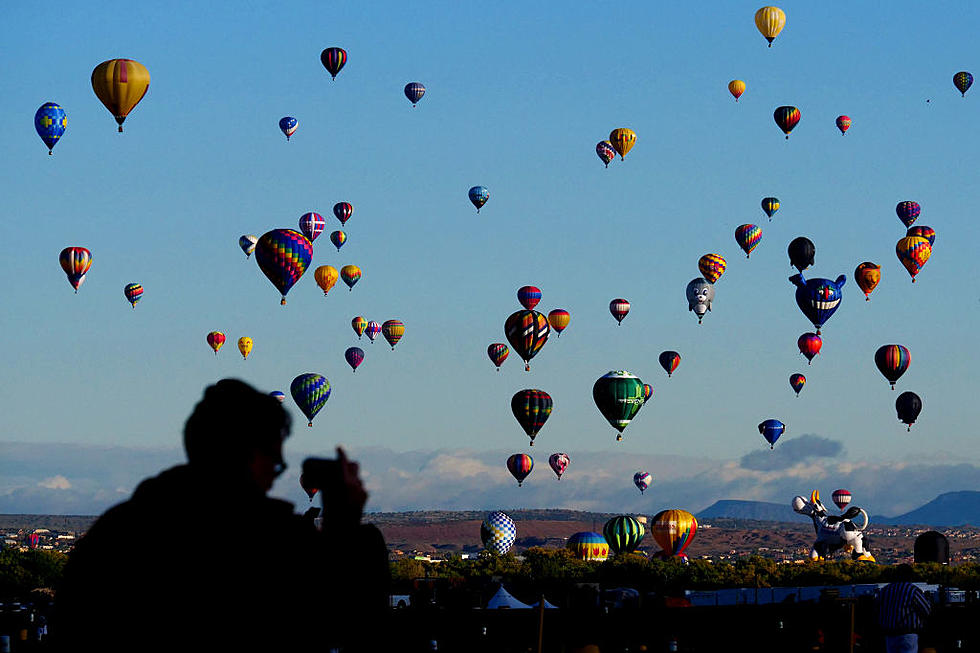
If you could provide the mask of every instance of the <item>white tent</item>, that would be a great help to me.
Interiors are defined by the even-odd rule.
[[[521,602],[515,598],[501,586],[498,591],[489,601],[486,607],[488,609],[530,609],[530,606]]]

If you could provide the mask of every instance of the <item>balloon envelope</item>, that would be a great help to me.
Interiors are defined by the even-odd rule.
[[[392,319],[384,322],[381,329],[382,334],[393,350],[395,346],[403,336],[405,332],[405,327],[404,323],[396,319]]]
[[[141,284],[137,283],[129,283],[124,288],[124,294],[126,298],[135,309],[135,305],[141,300],[143,293],[143,288]]]
[[[935,242],[936,234],[935,230],[928,226],[922,225],[914,225],[916,226],[909,227],[906,234],[907,237],[917,236],[925,238],[929,241],[930,246],[933,246]]]
[[[299,222],[299,227],[304,236],[312,243],[323,231],[325,227],[325,220],[321,215],[315,212],[307,212],[300,217]]]
[[[627,371],[610,371],[598,379],[593,386],[593,399],[599,411],[619,433],[617,440],[622,440],[622,433],[644,404],[643,391],[643,383],[639,378]]]
[[[596,154],[603,162],[608,169],[608,164],[614,159],[616,152],[611,143],[607,141],[600,141],[596,146]]]
[[[758,425],[758,429],[760,433],[770,444],[772,449],[775,443],[784,432],[785,430],[785,425],[780,421],[776,419],[767,419]]]
[[[516,540],[516,524],[510,516],[500,511],[495,511],[488,514],[481,525],[481,541],[486,549],[500,555],[506,554],[510,549]]]
[[[771,220],[772,216],[780,209],[780,203],[777,197],[767,197],[762,199],[761,204],[763,210]]]
[[[334,79],[347,62],[347,53],[344,49],[337,47],[329,47],[322,51],[320,57],[322,64]]]
[[[974,80],[972,74],[966,71],[960,71],[953,75],[953,85],[961,92],[961,96],[964,97],[967,90],[971,87]]]
[[[866,302],[870,299],[870,294],[880,282],[881,274],[881,266],[875,264],[871,262],[862,262],[855,270],[854,274],[855,282],[866,296]]]
[[[714,284],[725,272],[727,264],[724,258],[717,254],[705,254],[699,259],[698,264],[699,269],[703,277],[710,283]]]
[[[844,510],[847,505],[851,503],[852,497],[851,493],[845,489],[838,489],[833,492],[832,497],[833,502],[835,503],[840,510]]]
[[[244,359],[246,359],[251,352],[253,348],[253,340],[249,337],[241,337],[238,341],[238,348]]]
[[[899,420],[908,425],[908,430],[911,431],[911,425],[914,424],[922,409],[922,402],[919,396],[913,392],[904,392],[896,398],[896,409]]]
[[[842,135],[848,130],[851,124],[851,119],[845,115],[841,115],[836,118],[835,124],[840,131]]]
[[[352,328],[355,332],[359,339],[365,331],[368,324],[368,322],[365,317],[360,316],[356,316],[352,319],[351,324]]]
[[[653,477],[650,473],[643,471],[639,471],[634,474],[633,481],[635,486],[643,493],[653,483]]]
[[[372,343],[376,338],[376,337],[382,333],[383,329],[382,325],[375,321],[368,321],[366,326],[364,332]]]
[[[731,80],[728,85],[728,89],[730,93],[735,99],[736,103],[744,92],[746,88],[745,82],[741,80]]]
[[[570,322],[570,314],[567,310],[561,309],[554,309],[548,313],[548,323],[558,336],[567,327]]]
[[[757,28],[760,32],[767,40],[770,48],[773,41],[779,34],[785,25],[786,19],[785,13],[779,8],[774,6],[766,6],[757,10],[754,19]]]
[[[225,342],[227,337],[222,332],[214,331],[207,334],[206,339],[207,343],[213,350],[216,355]]]
[[[672,509],[659,512],[652,518],[651,533],[656,542],[668,556],[679,556],[683,554],[695,536],[698,528],[697,519],[690,513],[684,510]]]
[[[362,275],[361,269],[355,265],[344,265],[340,271],[340,277],[351,291],[353,286],[358,282]]]
[[[617,555],[628,553],[635,551],[645,535],[645,527],[632,516],[621,515],[612,518],[606,522],[603,528],[603,535],[611,551]]]
[[[818,354],[822,346],[822,339],[819,335],[809,332],[801,335],[798,339],[798,347],[801,353],[810,361]]]
[[[298,406],[308,420],[308,426],[312,427],[312,421],[325,404],[331,394],[331,387],[329,381],[321,375],[314,373],[306,373],[295,377],[290,386],[291,395]]]
[[[489,190],[482,186],[474,186],[469,189],[468,194],[469,199],[479,213],[480,209],[486,204],[490,197]]]
[[[805,237],[798,237],[790,242],[787,250],[790,260],[790,264],[801,272],[814,264],[815,251],[815,247],[812,241]]]
[[[567,453],[553,453],[549,458],[549,464],[550,466],[556,474],[559,480],[570,462],[570,458]]]
[[[546,342],[550,331],[550,326],[546,317],[541,313],[531,310],[521,310],[510,315],[505,322],[504,327],[505,335],[511,347],[525,362],[525,370],[529,372],[529,361],[539,352]]]
[[[69,281],[70,285],[77,291],[84,281],[87,273],[90,269],[92,264],[92,254],[87,248],[81,247],[67,247],[62,250],[59,255],[59,262]]]
[[[890,383],[892,389],[894,389],[896,381],[905,373],[909,366],[910,362],[910,353],[908,349],[902,345],[894,344],[880,346],[874,356],[874,361],[878,369],[881,373]]]
[[[285,306],[287,293],[303,275],[312,259],[312,244],[302,233],[289,229],[278,229],[267,232],[259,238],[255,252],[257,263],[264,274],[281,293],[281,304]]]
[[[314,277],[317,284],[323,291],[325,297],[329,291],[336,283],[339,278],[339,272],[332,266],[326,265],[317,267],[314,273]]]
[[[493,343],[487,347],[487,355],[499,371],[501,364],[506,360],[509,355],[509,349],[505,343]]]
[[[540,301],[542,296],[541,290],[534,286],[523,286],[517,290],[518,301],[526,310],[533,310]]]
[[[931,256],[931,245],[926,238],[919,236],[908,236],[899,240],[896,245],[896,254],[914,282],[916,276]]]
[[[507,468],[517,481],[520,487],[523,481],[531,472],[533,468],[533,459],[527,454],[520,453],[511,455],[507,461]]]
[[[602,534],[594,532],[578,532],[569,537],[566,546],[573,554],[577,558],[584,561],[590,561],[599,562],[604,561],[608,558],[609,550],[609,546]]]
[[[255,250],[258,239],[256,236],[249,234],[245,235],[242,235],[239,240],[239,246],[248,259]]]
[[[630,302],[622,298],[618,298],[611,301],[609,305],[609,310],[612,315],[617,321],[618,324],[621,324],[622,320],[627,316],[630,310],[631,306]]]
[[[331,232],[329,237],[331,242],[336,248],[339,253],[341,248],[347,239],[347,234],[343,231],[338,230]]]
[[[670,377],[674,371],[678,368],[681,358],[677,352],[668,350],[661,353],[658,358],[660,364]]]
[[[290,137],[295,133],[298,127],[298,122],[296,118],[289,116],[287,116],[280,119],[279,124],[279,128],[289,141]]]
[[[341,223],[343,225],[349,220],[353,212],[353,206],[348,202],[339,202],[334,205],[333,210],[334,215]]]
[[[92,72],[91,79],[93,90],[99,99],[115,118],[119,126],[118,131],[123,132],[122,125],[125,119],[146,94],[150,81],[149,71],[141,63],[128,59],[112,59],[99,64]]]
[[[750,254],[758,245],[762,237],[762,228],[753,224],[744,224],[737,227],[735,231],[735,239],[740,248],[745,252],[748,259]]]
[[[418,82],[410,82],[404,88],[404,94],[414,107],[425,94],[426,90],[425,86]]]
[[[795,298],[799,308],[816,328],[816,334],[820,336],[821,328],[830,318],[838,308],[842,298],[842,290],[847,278],[842,274],[835,280],[820,278],[805,280],[801,274],[795,274],[788,279],[797,286]]]
[[[358,347],[350,347],[345,352],[345,359],[352,369],[352,370],[356,372],[356,370],[363,360],[365,355],[363,350]]]
[[[806,382],[806,378],[804,375],[796,373],[791,375],[789,380],[791,386],[796,394],[797,396],[803,388]]]
[[[780,106],[774,112],[774,119],[777,125],[785,133],[787,141],[790,133],[800,121],[801,117],[801,113],[799,109],[793,106]]]
[[[698,318],[698,323],[701,324],[703,317],[711,308],[715,294],[714,286],[701,276],[690,281],[687,286],[685,292],[688,303],[689,311],[693,311]]]
[[[533,446],[534,439],[549,417],[553,408],[553,400],[547,392],[537,389],[526,389],[519,391],[513,395],[511,402],[512,413],[531,440],[529,445]]]
[[[907,228],[911,226],[919,216],[921,212],[921,207],[916,201],[900,201],[896,206],[896,213],[901,221]]]
[[[621,156],[621,160],[625,160],[625,155],[631,150],[635,143],[637,138],[636,134],[633,130],[626,128],[620,128],[613,130],[610,134],[609,141],[613,147]]]
[[[67,119],[66,114],[62,107],[55,103],[47,102],[40,107],[36,112],[34,119],[35,128],[39,136],[48,148],[51,155],[53,147],[54,147],[65,132],[67,125]]]

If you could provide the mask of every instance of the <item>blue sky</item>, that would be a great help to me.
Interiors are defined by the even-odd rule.
[[[775,416],[789,427],[776,449],[807,433],[842,443],[829,472],[803,450],[787,464],[802,493],[812,484],[866,483],[882,514],[936,495],[928,483],[887,504],[896,464],[965,465],[974,489],[980,450],[974,431],[972,331],[980,310],[974,253],[979,231],[970,214],[978,160],[975,136],[976,96],[961,98],[950,82],[956,70],[976,70],[974,45],[961,28],[980,18],[973,4],[894,2],[859,15],[849,3],[783,3],[788,25],[770,50],[753,25],[754,3],[734,2],[679,8],[647,3],[571,6],[362,3],[196,3],[64,5],[56,19],[26,6],[10,8],[4,25],[5,99],[0,105],[5,218],[0,223],[5,373],[0,376],[1,441],[35,447],[40,456],[66,446],[97,461],[105,447],[169,452],[203,386],[227,375],[283,391],[295,375],[312,370],[328,377],[334,392],[311,430],[299,423],[288,446],[292,462],[342,443],[354,451],[501,461],[495,477],[432,471],[417,507],[454,507],[485,501],[481,488],[500,485],[503,506],[585,506],[579,495],[514,487],[502,463],[511,452],[529,451],[539,464],[530,480],[547,480],[547,454],[567,450],[582,481],[609,489],[600,508],[615,510],[633,472],[609,473],[624,454],[642,461],[655,476],[735,465],[766,448],[755,424]],[[337,200],[355,205],[339,255],[323,235],[316,243],[313,265],[280,308],[276,290],[237,247],[238,235],[290,227],[309,209],[329,215]],[[811,326],[795,306],[785,245],[802,234],[817,244],[813,276],[849,276],[841,307],[824,329],[824,352],[808,367],[794,344]],[[542,309],[566,308],[573,320],[560,339],[552,337],[525,374],[514,353],[498,374],[485,356],[526,283],[543,289]],[[149,68],[152,86],[120,134],[89,86],[92,67],[114,56],[134,58]],[[626,368],[654,386],[655,394],[618,443],[591,401],[591,386],[606,370]],[[919,221],[938,230],[935,252],[913,287],[893,251],[904,231],[893,206],[908,198],[923,205]],[[719,498],[790,499],[751,471],[754,485],[647,491],[652,506],[683,502],[696,510]],[[343,361],[353,315],[404,321],[407,334],[393,353],[384,343],[358,342],[368,355],[355,376]],[[727,257],[713,309],[700,327],[686,305],[683,289],[708,251]],[[508,406],[512,393],[533,386],[554,396],[555,410],[531,451]],[[33,112],[46,100],[67,110],[69,129],[50,158],[32,128]],[[71,474],[25,464],[0,490],[13,497],[28,487],[70,492]],[[876,347],[893,341],[910,347],[913,363],[893,393],[872,364]],[[76,297],[58,267],[58,252],[68,244],[91,248],[95,264]],[[325,299],[312,281],[313,266],[359,264],[365,275],[351,293],[340,284]],[[604,169],[592,148],[620,125],[638,132],[633,152]],[[923,396],[924,410],[911,434],[895,419],[894,397],[905,389]],[[851,275],[864,259],[883,265],[883,281],[866,304]],[[731,235],[745,221],[763,226],[763,241],[747,261]],[[350,60],[334,82],[319,64],[319,51],[333,45],[347,48]],[[803,118],[787,142],[771,118],[775,106],[798,105]],[[373,506],[399,508],[398,485],[375,481]],[[489,187],[492,198],[478,217],[465,196],[476,183]],[[668,380],[656,360],[665,348],[682,353],[680,369]],[[626,297],[634,307],[620,328],[606,310],[614,297]],[[147,470],[135,469],[101,489],[124,495]],[[133,312],[121,292],[131,280],[144,284],[144,299]],[[208,331],[223,330],[230,341],[215,359],[204,341]],[[415,110],[401,93],[410,80],[429,89]],[[299,118],[299,130],[287,144],[276,124],[284,114]],[[783,206],[770,223],[758,206],[767,194],[779,197]],[[793,396],[787,376],[801,370],[809,380],[799,399]],[[256,341],[247,363],[233,345],[244,334]],[[736,77],[748,88],[737,105],[725,87]],[[854,121],[843,138],[833,124],[839,113]],[[114,495],[86,495],[90,512]],[[276,492],[297,499],[299,489],[280,485]],[[878,471],[848,475],[856,463]]]

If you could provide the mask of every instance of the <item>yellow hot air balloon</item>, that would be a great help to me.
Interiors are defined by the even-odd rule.
[[[743,94],[746,88],[746,85],[744,81],[735,79],[729,82],[728,89],[733,97],[734,97],[736,102],[738,102],[739,97]]]
[[[689,512],[677,509],[663,510],[652,518],[651,531],[655,541],[662,547],[664,557],[682,556],[696,534],[698,527],[696,518]]]
[[[122,125],[125,119],[146,94],[150,81],[149,71],[141,63],[128,59],[113,59],[99,64],[92,72],[91,80],[94,92],[100,100],[113,115],[119,125],[118,132],[124,131]]]
[[[773,41],[779,34],[785,25],[786,19],[785,13],[779,8],[774,6],[766,6],[759,9],[755,15],[755,23],[758,29],[769,43],[770,48]]]
[[[241,337],[238,341],[238,348],[244,359],[246,359],[252,350],[253,346],[253,340],[249,337]]]
[[[613,145],[614,149],[620,154],[621,160],[625,160],[625,155],[631,150],[636,141],[636,134],[633,130],[626,128],[619,128],[612,131],[609,138],[609,142]]]
[[[314,273],[314,277],[317,284],[323,291],[325,296],[335,284],[339,277],[339,272],[333,267],[328,265],[317,267]]]

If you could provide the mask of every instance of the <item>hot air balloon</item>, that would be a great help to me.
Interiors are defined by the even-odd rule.
[[[581,560],[589,562],[600,562],[604,561],[608,558],[609,550],[609,546],[605,539],[601,534],[594,532],[578,532],[569,537],[565,547],[570,550],[575,557]]]
[[[507,460],[507,467],[510,472],[518,482],[520,488],[524,480],[531,472],[533,468],[533,460],[528,454],[518,453],[510,456]]]
[[[785,425],[780,421],[776,419],[767,419],[758,425],[759,432],[770,444],[771,449],[773,449],[775,443],[784,432],[785,430]]]
[[[331,233],[329,237],[331,242],[336,248],[338,252],[347,240],[347,234],[343,231],[338,230]]]
[[[245,254],[247,259],[248,259],[255,250],[258,239],[256,236],[249,234],[245,235],[242,235],[239,240],[239,246]]]
[[[698,267],[703,276],[708,282],[714,284],[724,274],[727,264],[724,258],[717,254],[705,254],[698,260]]]
[[[791,266],[795,267],[801,272],[814,264],[815,251],[815,247],[812,241],[805,237],[798,237],[791,241],[788,247],[788,252]]]
[[[731,80],[728,85],[728,89],[730,93],[735,99],[736,103],[744,92],[746,88],[745,82],[741,80]]]
[[[806,384],[806,377],[802,374],[797,373],[790,375],[789,380],[790,384],[797,397],[800,392]]]
[[[593,399],[599,411],[618,432],[617,441],[621,441],[623,431],[644,404],[642,381],[637,377],[627,371],[611,371],[598,379],[593,386]]]
[[[243,360],[247,360],[247,359],[253,348],[253,340],[249,337],[240,337],[237,343],[238,348],[243,357]]]
[[[713,285],[703,278],[699,277],[689,282],[686,288],[686,296],[688,303],[689,311],[693,311],[698,318],[698,324],[701,324],[703,317],[711,308],[715,293]]]
[[[92,264],[92,255],[90,251],[83,247],[67,247],[60,252],[59,259],[60,264],[76,294],[80,285],[85,282],[86,275]]]
[[[363,360],[365,355],[363,350],[357,347],[350,347],[344,352],[345,359],[351,367],[353,372],[356,372],[356,370]]]
[[[296,131],[298,127],[298,121],[295,117],[287,116],[280,119],[279,124],[279,128],[286,137],[288,142],[290,138]]]
[[[799,109],[793,106],[780,106],[775,109],[773,116],[777,126],[785,133],[787,141],[790,133],[798,123],[801,117],[801,113]]]
[[[126,298],[131,304],[134,310],[136,304],[141,300],[143,293],[143,288],[141,284],[137,283],[129,283],[124,288],[124,294]]]
[[[674,370],[678,368],[681,358],[678,352],[669,350],[661,353],[658,358],[660,364],[668,374],[669,378]]]
[[[486,550],[490,551],[502,556],[508,552],[516,540],[516,525],[512,518],[500,511],[490,512],[481,525],[481,540]]]
[[[321,52],[320,59],[322,64],[331,75],[334,80],[337,75],[344,66],[347,60],[347,53],[344,49],[337,47],[330,47],[325,49]]]
[[[621,515],[612,518],[606,522],[603,528],[603,535],[611,550],[614,554],[619,555],[635,551],[645,535],[645,527],[632,516]]]
[[[766,197],[762,199],[761,204],[763,210],[767,215],[771,222],[772,216],[780,209],[780,201],[774,197]]]
[[[755,18],[755,23],[757,28],[760,32],[767,40],[770,48],[774,39],[779,35],[785,25],[786,18],[784,13],[780,8],[773,6],[765,6],[756,11]]]
[[[541,313],[531,310],[521,310],[510,315],[505,322],[504,327],[505,335],[511,347],[522,359],[525,363],[525,370],[530,371],[529,362],[542,348],[546,342],[550,331],[550,326],[546,317]]]
[[[411,103],[414,108],[417,105],[418,101],[422,98],[426,91],[425,86],[418,82],[410,82],[404,88],[404,94]]]
[[[798,340],[798,347],[801,353],[811,362],[814,357],[818,354],[822,346],[822,339],[819,335],[809,332],[800,336]]]
[[[642,495],[649,487],[653,481],[653,477],[650,473],[643,471],[639,471],[634,474],[633,479],[634,485],[640,490]]]
[[[112,59],[99,64],[92,72],[91,81],[93,89],[99,99],[115,118],[119,133],[123,131],[122,124],[128,115],[142,99],[147,92],[150,81],[149,71],[141,64],[129,59]]]
[[[603,162],[607,169],[609,164],[614,158],[617,153],[611,143],[607,141],[600,141],[596,146],[596,154]]]
[[[305,475],[301,474],[299,480],[301,487],[307,495],[311,502],[316,493],[320,490],[318,488],[314,487],[310,481],[308,481]]]
[[[299,227],[304,236],[312,243],[323,231],[325,227],[325,220],[321,215],[315,212],[307,212],[300,217],[299,222]]]
[[[933,246],[936,238],[936,232],[931,227],[923,225],[918,225],[908,228],[906,235],[908,237],[917,236],[925,238],[929,241],[931,247]]]
[[[910,432],[912,423],[914,424],[922,408],[922,403],[920,397],[913,392],[904,392],[896,398],[896,409],[899,420],[908,425],[908,431]]]
[[[870,294],[879,283],[881,276],[881,266],[875,264],[870,262],[863,262],[855,269],[854,276],[856,283],[866,296],[866,301],[870,301]]]
[[[931,256],[931,245],[927,239],[919,236],[901,238],[896,245],[896,253],[900,261],[910,275],[914,284],[915,277]]]
[[[533,310],[540,301],[542,296],[541,290],[534,286],[523,286],[517,290],[517,297],[520,304],[527,310]]]
[[[276,399],[281,403],[285,401],[285,394],[280,391],[273,391],[268,394],[272,397]]]
[[[565,453],[553,453],[549,458],[549,464],[550,466],[556,474],[559,480],[570,462],[570,457]]]
[[[478,214],[479,214],[481,208],[486,204],[490,197],[489,190],[482,186],[474,186],[469,189],[468,194],[469,199],[476,209]]]
[[[222,332],[214,331],[207,334],[206,339],[207,343],[213,350],[216,355],[225,342],[226,338]]]
[[[364,330],[364,332],[372,343],[373,343],[377,336],[382,333],[383,328],[381,324],[375,321],[368,321],[368,322]]]
[[[291,395],[302,412],[308,418],[308,426],[312,428],[312,420],[323,407],[330,396],[331,388],[329,381],[321,375],[314,373],[306,373],[295,377],[290,386]]]
[[[334,286],[339,277],[338,271],[334,267],[327,265],[317,267],[314,273],[314,277],[317,284],[323,291],[325,297],[330,290]]]
[[[394,319],[386,320],[382,325],[382,334],[393,350],[395,346],[403,336],[405,331],[405,326],[400,320]]]
[[[654,392],[652,385],[648,384],[643,384],[642,388],[643,390],[643,398],[645,403],[651,399]]]
[[[509,354],[509,349],[505,343],[493,343],[487,347],[487,355],[496,367],[497,371],[499,371],[500,367],[507,358]]]
[[[352,291],[353,287],[362,276],[362,271],[357,265],[344,265],[340,271],[340,275],[345,284],[349,286],[349,291]]]
[[[360,316],[356,316],[351,320],[351,325],[360,340],[362,335],[366,329],[368,322],[364,317]]]
[[[613,147],[620,156],[623,161],[626,155],[632,148],[636,141],[636,134],[633,130],[626,128],[619,128],[612,131],[609,137],[609,141]]]
[[[618,325],[621,325],[622,320],[628,315],[631,306],[630,302],[622,298],[618,298],[611,301],[609,305],[609,310],[612,315],[617,321]]]
[[[530,446],[533,446],[535,437],[547,420],[553,410],[553,401],[550,395],[544,391],[536,389],[524,389],[514,394],[511,401],[511,406],[513,414],[530,439]]]
[[[561,309],[554,309],[548,313],[548,321],[551,327],[556,333],[556,335],[560,337],[560,333],[567,327],[570,321],[570,314],[567,310]]]
[[[265,233],[258,241],[255,254],[259,267],[266,276],[281,293],[281,305],[285,305],[287,293],[305,272],[312,258],[312,243],[301,233],[288,229],[277,229]]]
[[[847,130],[848,130],[851,124],[851,119],[845,115],[841,115],[836,118],[835,124],[840,131],[843,136]]]
[[[737,227],[735,231],[735,239],[740,248],[745,252],[748,259],[750,254],[758,245],[762,237],[762,228],[753,224],[742,224]]]
[[[839,509],[843,511],[847,505],[851,504],[852,497],[851,493],[845,489],[837,489],[832,494],[832,499]]]
[[[879,347],[874,356],[875,365],[884,377],[890,382],[892,391],[894,390],[896,381],[905,373],[909,366],[910,362],[910,353],[908,349],[902,345],[892,344]]]
[[[822,327],[838,308],[842,297],[841,289],[846,284],[846,276],[841,275],[834,281],[823,278],[805,280],[801,274],[795,274],[788,279],[797,287],[795,295],[796,301],[803,314],[812,322],[816,329],[816,334],[820,335]]]
[[[971,86],[973,82],[973,77],[971,73],[964,71],[960,71],[953,76],[953,85],[961,92],[961,96],[964,97],[966,92]]]
[[[334,215],[341,223],[343,226],[349,220],[353,212],[353,206],[348,202],[339,202],[334,205],[333,210]]]
[[[908,200],[899,202],[896,206],[896,213],[906,228],[911,227],[911,226],[919,216],[921,212],[921,207],[917,202]]]
[[[689,512],[677,509],[660,511],[651,520],[651,533],[654,539],[662,549],[665,556],[682,556],[695,536],[698,528],[697,519]]]
[[[62,107],[55,103],[47,102],[37,110],[34,119],[35,129],[41,139],[49,149],[49,155],[53,154],[52,150],[64,133],[67,126],[67,119],[66,114]]]

